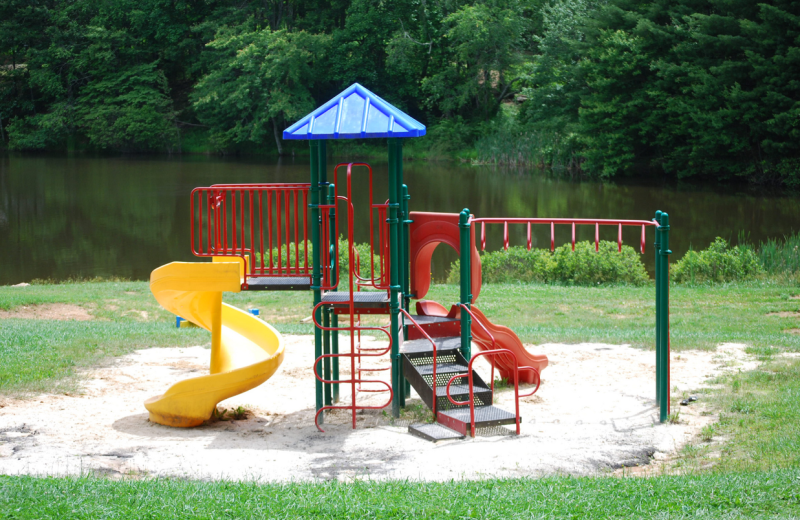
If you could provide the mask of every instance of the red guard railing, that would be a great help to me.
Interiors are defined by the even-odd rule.
[[[503,246],[506,251],[509,246],[509,225],[527,225],[527,249],[530,250],[532,246],[532,225],[550,225],[550,248],[552,252],[555,248],[555,225],[571,225],[571,239],[572,248],[574,252],[576,240],[576,225],[593,225],[595,229],[595,249],[599,252],[599,234],[600,226],[616,226],[618,247],[621,253],[623,243],[622,236],[622,228],[629,226],[641,226],[640,250],[643,255],[645,248],[645,227],[658,225],[655,221],[631,220],[591,219],[545,218],[474,218],[470,220],[476,224],[480,223],[481,227],[480,235],[481,251],[485,250],[486,244],[486,224],[492,224],[503,225]]]
[[[364,167],[368,169],[369,177],[369,202],[370,214],[369,218],[370,254],[370,277],[362,277],[359,268],[355,273],[356,282],[359,287],[371,287],[382,290],[390,291],[389,238],[389,226],[387,222],[388,200],[382,204],[374,203],[373,182],[373,169],[368,163],[340,163],[334,167],[334,179],[337,179],[338,170],[342,167],[347,167],[348,184],[351,178],[353,167]],[[379,260],[377,277],[374,258],[377,253]],[[378,225],[376,230],[375,222],[376,217]],[[360,263],[355,264],[360,268]],[[352,188],[348,185],[348,191]],[[338,187],[336,193],[338,199]],[[374,236],[376,231],[378,236]]]
[[[516,430],[516,434],[520,435],[519,397],[527,397],[535,394],[538,390],[541,382],[538,370],[532,367],[517,367],[517,362],[515,354],[511,350],[505,349],[497,349],[483,351],[473,354],[469,362],[467,375],[468,379],[469,397],[469,401],[455,401],[452,397],[450,391],[450,387],[456,379],[465,377],[464,373],[455,375],[448,381],[446,389],[446,394],[449,401],[453,404],[457,406],[469,405],[470,415],[471,436],[474,437],[476,428],[475,423],[474,380],[473,363],[481,357],[485,356],[494,357],[501,356],[506,358],[510,365],[514,367],[515,420]],[[536,375],[536,387],[530,393],[519,396],[519,382],[518,371],[527,370],[533,371]]]
[[[312,265],[309,260],[309,247],[307,209],[310,183],[276,183],[272,184],[221,184],[197,188],[192,191],[190,207],[192,220],[191,231],[192,253],[199,257],[229,256],[247,259],[248,267],[245,271],[243,286],[247,287],[247,279],[251,277],[286,277],[311,276]]]

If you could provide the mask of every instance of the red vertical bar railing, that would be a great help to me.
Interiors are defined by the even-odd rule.
[[[476,360],[484,356],[494,357],[499,355],[508,356],[510,364],[514,367],[515,422],[517,436],[520,434],[519,393],[519,382],[517,362],[515,354],[511,350],[505,349],[495,349],[493,350],[486,350],[473,354],[469,362],[467,375],[468,381],[469,397],[469,401],[455,401],[450,392],[450,387],[456,379],[465,377],[465,374],[458,374],[454,376],[448,381],[446,389],[446,394],[449,401],[456,406],[463,406],[468,405],[470,410],[470,435],[475,438],[475,414],[474,391],[474,378],[473,365]],[[537,376],[537,385],[533,392],[524,396],[531,395],[537,391],[539,387],[539,379]],[[536,370],[530,367],[522,367],[526,369]]]
[[[576,236],[576,226],[574,222],[571,225],[571,239],[572,251],[574,252],[575,248]]]
[[[527,223],[527,250],[531,250],[532,246],[532,234],[531,223]],[[482,225],[482,231],[483,229],[483,223]]]
[[[532,225],[550,225],[550,250],[555,251],[555,225],[571,225],[571,249],[575,251],[576,237],[576,225],[594,225],[594,239],[595,251],[599,251],[600,231],[600,226],[615,226],[617,230],[617,237],[618,251],[622,252],[623,238],[623,227],[641,226],[640,251],[643,255],[645,248],[646,226],[657,226],[654,221],[634,220],[598,219],[568,219],[560,218],[556,219],[540,218],[500,218],[488,217],[471,219],[473,223],[480,224],[480,251],[486,251],[486,225],[503,225],[502,233],[503,249],[507,251],[510,246],[509,229],[510,225],[526,225],[526,246],[530,250],[532,246]]]
[[[308,198],[309,184],[222,184],[192,190],[190,212],[192,220],[190,237],[193,254],[200,257],[221,256],[236,256],[248,261],[248,268],[244,274],[243,285],[249,277],[274,276],[282,277],[307,275],[312,271],[308,261],[308,221],[305,210]],[[278,263],[276,267],[273,248],[278,250]],[[300,245],[303,241],[303,253],[301,258]],[[296,258],[291,261],[292,253]]]

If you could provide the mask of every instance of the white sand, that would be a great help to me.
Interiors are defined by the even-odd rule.
[[[51,395],[0,401],[0,474],[74,474],[95,472],[112,475],[143,475],[215,479],[222,478],[272,481],[355,478],[444,480],[453,478],[512,477],[557,474],[590,475],[606,473],[624,466],[646,465],[669,457],[715,417],[702,414],[703,400],[681,409],[681,424],[658,424],[654,398],[654,353],[619,345],[589,344],[568,345],[550,344],[528,348],[548,355],[551,361],[538,394],[521,401],[521,436],[509,433],[472,439],[432,443],[407,434],[407,421],[393,421],[381,410],[369,410],[358,415],[358,429],[351,429],[349,412],[336,412],[326,418],[325,434],[314,427],[313,345],[311,336],[287,336],[287,358],[278,373],[261,387],[220,404],[228,408],[243,405],[255,413],[246,420],[217,422],[192,429],[170,428],[149,422],[143,401],[166,390],[175,381],[207,373],[209,350],[202,347],[141,350],[87,374],[81,395]],[[690,351],[673,354],[671,383],[681,391],[702,390],[708,379],[726,370],[752,369],[757,365],[739,345],[723,345],[715,352]],[[498,395],[498,405],[513,411],[513,391],[505,390]],[[375,405],[386,399],[385,394],[370,394],[364,400]],[[343,401],[349,401],[349,389],[343,387]],[[488,378],[487,364],[479,369]],[[414,393],[409,405],[420,402]]]

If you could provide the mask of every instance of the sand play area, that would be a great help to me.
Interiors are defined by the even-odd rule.
[[[716,352],[686,351],[672,354],[672,386],[678,396],[684,391],[700,391],[700,400],[681,409],[679,424],[658,424],[655,402],[655,353],[620,345],[594,344],[528,346],[532,351],[547,354],[551,361],[538,394],[521,400],[521,436],[513,435],[511,427],[485,432],[474,439],[431,442],[407,434],[408,417],[422,411],[421,401],[413,392],[404,418],[393,420],[388,412],[370,409],[358,415],[358,429],[351,429],[349,412],[336,411],[326,417],[323,434],[314,425],[313,337],[287,336],[286,360],[277,374],[262,386],[220,404],[227,409],[242,406],[251,412],[246,419],[215,421],[193,429],[178,429],[151,423],[142,402],[162,393],[176,381],[207,373],[209,350],[201,346],[186,348],[159,348],[137,351],[85,374],[80,392],[74,395],[44,395],[0,401],[0,473],[50,475],[94,473],[116,476],[146,476],[273,481],[358,478],[444,480],[465,478],[538,476],[553,474],[595,475],[644,466],[653,471],[715,418],[704,410],[702,391],[708,380],[726,370],[747,370],[757,366],[740,345],[721,345]],[[497,405],[513,412],[513,389],[498,391]],[[378,404],[386,401],[386,393],[364,396],[363,402]],[[349,387],[342,385],[342,400],[349,401]],[[478,369],[488,378],[488,364]]]

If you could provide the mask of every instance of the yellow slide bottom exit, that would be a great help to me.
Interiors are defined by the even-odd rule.
[[[254,388],[269,379],[278,369],[284,359],[284,344],[282,336],[271,326],[248,313],[222,302],[222,292],[240,292],[240,262],[235,259],[231,262],[196,263],[174,262],[152,271],[150,285],[152,293],[162,307],[211,332],[210,374],[181,381],[170,387],[164,394],[149,399],[144,402],[152,422],[180,428],[198,426],[210,418],[219,402]]]

